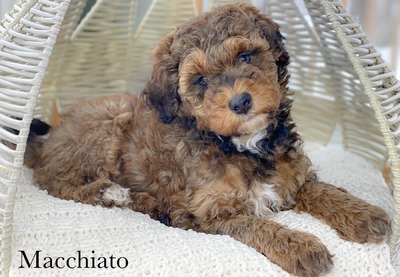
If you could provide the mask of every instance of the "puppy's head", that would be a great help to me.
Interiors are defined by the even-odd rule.
[[[219,6],[212,10],[181,25],[161,42],[155,52],[155,62],[151,78],[144,91],[144,96],[149,105],[157,109],[161,120],[165,123],[170,123],[175,117],[190,118],[195,120],[197,129],[211,131],[223,136],[245,136],[258,131],[269,125],[274,117],[285,94],[288,77],[286,67],[289,62],[289,57],[284,47],[283,38],[279,31],[279,26],[263,15],[254,7],[243,4]]]

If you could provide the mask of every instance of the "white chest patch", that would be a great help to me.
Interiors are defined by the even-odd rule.
[[[249,200],[251,204],[252,204],[254,208],[253,212],[255,216],[265,217],[269,217],[274,212],[279,211],[280,206],[283,204],[283,200],[276,191],[274,184],[270,183],[255,183],[248,192]]]
[[[243,137],[232,137],[232,142],[235,146],[237,150],[237,151],[242,152],[246,150],[248,150],[253,153],[256,154],[260,153],[260,152],[257,146],[257,143],[265,137],[268,131],[264,128],[253,134]]]

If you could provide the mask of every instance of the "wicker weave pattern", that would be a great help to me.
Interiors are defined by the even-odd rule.
[[[144,86],[149,77],[151,69],[152,59],[151,55],[155,47],[162,37],[169,33],[180,23],[196,15],[195,5],[193,0],[174,0],[168,1],[158,0],[154,0],[151,6],[143,19],[139,25],[135,34],[135,38],[131,50],[131,58],[130,69],[131,71],[129,89],[132,91],[137,92],[141,90]]]
[[[212,6],[216,6],[225,4],[234,3],[235,1],[229,0],[212,0],[214,1],[210,1],[212,2]],[[242,0],[240,1],[236,1],[237,2],[246,3],[250,4],[253,2],[250,0]]]
[[[48,65],[39,97],[39,100],[35,109],[35,114],[45,119],[49,119],[53,105],[56,101],[58,96],[57,92],[59,86],[59,82],[63,75],[64,69],[64,61],[69,58],[70,55],[68,49],[70,40],[73,33],[76,28],[86,4],[86,0],[80,1],[72,1],[69,6],[62,23],[60,31],[57,37],[57,42],[53,49],[50,60]]]
[[[12,10],[1,23],[0,48],[0,143],[0,267],[0,275],[6,275],[10,261],[10,248],[12,225],[11,227],[15,195],[23,161],[24,152],[30,123],[47,64],[61,23],[68,5],[68,1],[59,0],[55,1],[40,0],[42,1],[24,1]],[[8,132],[9,128],[17,130],[18,134]]]
[[[354,71],[354,82],[359,82],[363,91],[368,97],[368,99],[358,100],[363,98],[358,92],[354,93],[353,97],[345,98],[348,94],[343,97],[347,102],[347,104],[355,106],[354,113],[354,117],[359,117],[352,122],[359,122],[362,124],[354,124],[355,132],[353,146],[361,155],[361,150],[365,152],[373,153],[382,147],[380,136],[376,131],[379,129],[384,138],[384,143],[387,148],[387,154],[382,152],[383,157],[388,155],[390,159],[392,172],[393,176],[392,181],[394,200],[394,213],[392,225],[392,234],[390,240],[391,251],[393,256],[398,252],[399,248],[400,228],[399,205],[400,197],[399,193],[400,189],[399,138],[399,113],[400,105],[399,101],[400,83],[396,80],[395,75],[388,67],[379,54],[368,40],[358,24],[354,22],[350,16],[344,9],[342,5],[339,1],[333,1],[321,0],[319,6],[323,7],[323,12],[329,19],[333,28],[337,35],[337,39],[346,53]],[[373,120],[370,113],[365,110],[361,112],[362,106],[367,107],[372,107],[376,120]],[[366,148],[360,150],[360,145],[367,146]],[[372,145],[367,142],[371,139]],[[376,121],[380,125],[375,125]],[[358,98],[356,102],[354,98]]]
[[[68,105],[82,97],[89,98],[94,98],[106,93],[114,93],[128,90],[125,84],[127,67],[129,43],[125,43],[133,36],[133,21],[136,14],[136,1],[97,1],[84,19],[78,24],[86,1],[74,1],[66,19],[69,20],[65,31],[59,39],[51,63],[55,68],[52,75],[46,75],[46,86],[41,90],[44,97],[40,102],[42,109],[36,112],[46,118],[50,115],[51,107],[54,101],[63,107]]]
[[[119,93],[124,91],[139,92],[144,86],[150,73],[152,61],[152,51],[159,40],[179,23],[195,15],[193,2],[191,0],[153,1],[150,7],[139,26],[135,26],[137,14],[137,0],[118,0],[112,1],[102,0],[96,2],[82,21],[78,22],[86,1],[73,1],[69,10],[65,20],[69,20],[65,31],[59,39],[51,60],[53,70],[49,70],[50,74],[46,75],[46,86],[42,88],[42,95],[38,109],[36,113],[47,119],[51,115],[52,106],[55,101],[61,109],[69,105],[78,98],[95,98],[107,94]]]
[[[335,84],[337,96],[337,100],[343,108],[339,120],[342,125],[344,146],[351,151],[372,161],[377,167],[382,169],[387,158],[387,151],[384,145],[383,137],[379,129],[379,124],[373,113],[369,100],[364,90],[365,86],[359,77],[355,67],[352,66],[351,60],[357,56],[358,59],[366,54],[375,52],[375,57],[380,55],[365,41],[360,40],[365,35],[360,28],[349,15],[345,13],[343,7],[338,2],[326,3],[322,7],[320,2],[316,3],[311,1],[306,3],[321,41],[321,48],[324,52],[324,56],[328,65],[332,70],[331,77],[336,80]],[[335,13],[333,17],[327,15],[321,16],[322,9],[330,7]],[[340,24],[341,33],[335,30],[335,24]]]
[[[286,39],[286,45],[291,58],[289,69],[291,76],[289,87],[294,93],[295,103],[294,101],[293,113],[298,129],[304,140],[311,141],[315,141],[322,144],[328,143],[335,128],[340,111],[337,104],[336,97],[336,89],[334,81],[331,76],[332,69],[327,66],[317,38],[315,34],[298,8],[293,1],[287,1],[283,3],[279,0],[273,0],[269,1],[265,1],[265,12],[279,24]]]
[[[102,95],[125,91],[138,92],[146,83],[152,64],[151,54],[158,41],[178,24],[196,14],[193,0],[154,0],[143,19],[137,25],[137,0],[99,0],[86,16],[80,20],[87,1],[73,0],[22,0],[0,23],[0,275],[6,275],[9,263],[11,226],[15,194],[20,174],[29,126],[34,113],[42,118],[49,119],[53,102],[57,102],[61,108],[81,97],[96,98]],[[398,253],[400,233],[400,173],[399,152],[400,116],[400,84],[356,23],[337,0],[310,0],[304,1],[310,16],[309,23],[296,5],[296,0],[264,0],[267,13],[281,25],[292,60],[290,70],[292,76],[290,86],[295,92],[294,116],[303,139],[327,145],[338,123],[342,128],[343,147],[367,159],[378,168],[382,168],[390,157],[393,176],[393,193],[395,202],[393,224],[393,233],[390,239],[392,255]],[[214,0],[213,5],[238,1]],[[9,129],[17,130],[18,134],[11,133]],[[35,104],[40,91],[39,102]]]

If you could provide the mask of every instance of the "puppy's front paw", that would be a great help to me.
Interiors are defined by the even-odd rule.
[[[113,184],[107,188],[100,191],[101,196],[100,199],[102,205],[106,207],[124,207],[128,205],[131,201],[130,194],[130,192],[128,188],[124,188],[117,184]]]
[[[273,262],[281,266],[285,270],[294,275],[308,277],[318,276],[329,271],[333,266],[332,257],[327,248],[313,235],[306,233],[285,229],[280,229],[277,233],[269,248],[269,253],[268,258]]]
[[[390,232],[390,219],[386,212],[382,209],[372,205],[366,204],[347,211],[342,215],[340,215],[342,224],[338,224],[336,228],[339,236],[344,239],[361,243],[370,242],[375,243],[380,242],[387,238]]]
[[[330,226],[335,229],[340,237],[346,240],[362,243],[369,242],[374,243],[383,241],[390,234],[390,218],[382,208],[372,205],[361,199],[348,193],[344,190],[328,184],[319,182],[314,180],[303,185],[297,196],[295,210],[298,212],[307,212],[315,217],[324,221]]]

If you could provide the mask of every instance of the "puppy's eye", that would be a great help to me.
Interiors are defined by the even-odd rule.
[[[237,57],[237,59],[241,62],[250,63],[253,55],[251,54],[253,53],[239,53]]]
[[[202,87],[207,87],[208,84],[207,79],[208,78],[202,77],[204,76],[199,76],[196,80],[195,84],[196,82],[196,84],[201,86]]]

